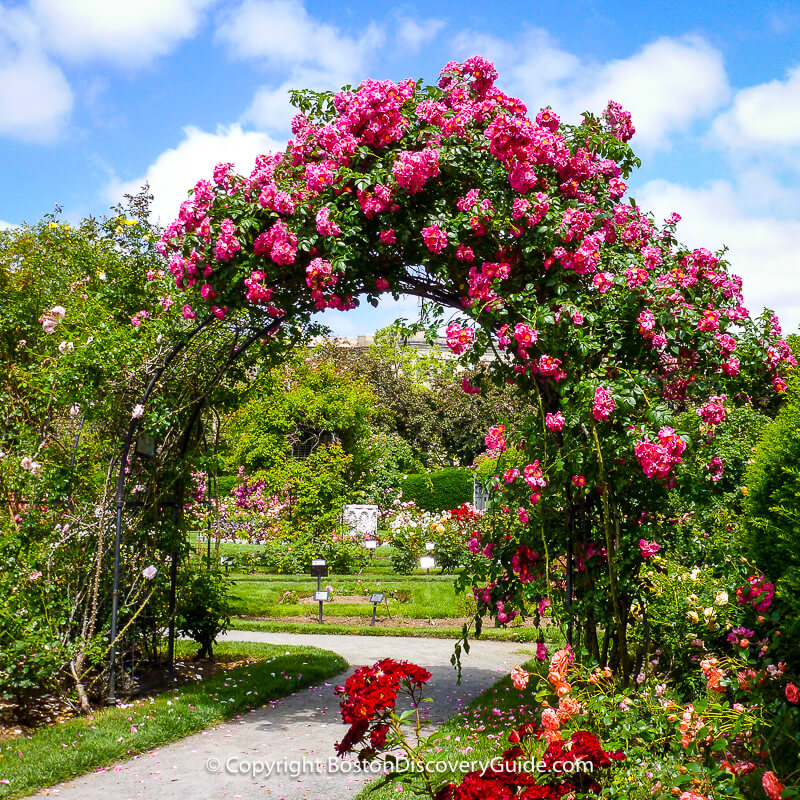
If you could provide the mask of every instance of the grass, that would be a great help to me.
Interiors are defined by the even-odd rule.
[[[390,615],[410,619],[445,619],[467,615],[465,597],[455,593],[452,576],[415,576],[388,578],[370,573],[359,576],[331,576],[323,580],[322,586],[332,585],[337,596],[364,596],[365,592],[381,591],[386,594]],[[289,591],[305,597],[311,596],[316,588],[316,581],[308,576],[254,575],[235,575],[235,584],[231,596],[234,615],[271,617],[300,616],[316,612],[317,606],[312,604],[278,602],[283,593]],[[348,603],[336,599],[325,604],[325,617],[371,617],[373,605],[364,603]],[[405,602],[401,602],[391,596],[394,591],[410,598]],[[378,609],[380,616],[387,616],[386,604],[382,604]]]
[[[455,591],[453,574],[428,574],[421,570],[409,575],[398,575],[391,570],[389,559],[392,547],[383,545],[375,551],[374,558],[363,573],[358,575],[332,575],[322,580],[322,585],[334,586],[334,601],[325,603],[322,626],[314,620],[319,610],[316,603],[279,602],[284,592],[294,592],[299,598],[310,597],[318,584],[309,574],[231,573],[234,585],[231,593],[233,628],[252,631],[456,638],[460,635],[462,620],[472,616],[474,605],[468,591],[460,595]],[[533,640],[538,632],[530,628],[501,628],[485,627],[482,638],[524,642]],[[377,624],[371,627],[372,604],[343,602],[343,596],[365,596],[375,591],[384,592],[388,602],[377,607]],[[258,549],[256,545],[222,544],[222,553],[227,554]],[[287,620],[288,616],[305,618],[301,621]]]
[[[0,744],[0,798],[19,797],[184,737],[346,670],[347,662],[337,654],[311,647],[296,648],[244,642],[222,642],[214,646],[216,654],[240,657],[259,657],[258,662],[236,668],[195,684],[188,684],[151,698],[141,698],[125,706],[102,709],[91,716],[78,718],[39,730],[29,738],[7,741]],[[179,651],[187,654],[197,649],[193,642],[179,642]]]
[[[371,626],[367,623],[361,626],[347,625],[326,622],[321,625],[317,622],[300,623],[234,618],[231,624],[231,630],[342,635],[381,636],[398,636],[457,639],[461,634],[461,628],[442,626],[399,627]],[[525,642],[534,642],[539,630],[532,628],[483,628],[480,639]]]
[[[488,763],[508,746],[505,736],[513,728],[528,720],[535,710],[535,701],[531,691],[520,691],[513,688],[509,675],[505,677],[476,697],[467,707],[449,720],[430,736],[426,750],[426,760],[429,764],[436,762],[452,765],[467,761]],[[403,780],[395,778],[382,785],[369,785],[356,796],[355,800],[396,800],[398,794],[397,787]],[[442,783],[449,780],[459,783],[459,777],[469,770],[445,771],[436,775],[436,780]],[[524,665],[527,670],[534,671],[540,669],[533,660]],[[404,797],[408,796],[410,786],[406,784],[404,790],[399,796]]]

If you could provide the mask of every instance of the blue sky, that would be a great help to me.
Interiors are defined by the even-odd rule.
[[[567,120],[577,120],[582,109],[600,111],[613,98],[631,110],[638,133],[631,142],[644,164],[631,183],[633,197],[661,218],[675,210],[684,217],[678,233],[687,244],[715,249],[727,244],[734,272],[743,276],[746,302],[755,314],[765,305],[777,309],[788,334],[800,326],[800,282],[796,278],[800,237],[800,12],[796,2],[651,2],[512,2],[477,5],[462,2],[328,3],[294,0],[30,0],[0,0],[0,226],[37,220],[59,203],[69,219],[105,212],[110,204],[148,180],[155,197],[154,212],[166,224],[191,186],[219,161],[232,161],[248,172],[257,153],[282,148],[289,134],[288,87],[332,89],[367,78],[421,78],[434,83],[444,63],[480,53],[496,62],[502,89],[523,99],[532,111],[549,104]],[[338,335],[368,333],[399,315],[414,316],[415,304],[411,301],[325,317]]]

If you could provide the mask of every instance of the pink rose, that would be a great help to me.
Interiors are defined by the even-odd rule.
[[[646,559],[656,555],[661,548],[655,541],[649,543],[642,538],[639,542],[639,546],[642,557]]]

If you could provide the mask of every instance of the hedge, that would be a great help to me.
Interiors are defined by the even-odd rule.
[[[464,503],[473,501],[473,478],[470,472],[453,468],[407,476],[401,485],[403,501],[414,501],[420,508],[431,511],[442,511],[452,509]]]

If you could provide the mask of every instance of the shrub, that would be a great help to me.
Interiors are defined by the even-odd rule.
[[[800,665],[796,644],[800,636],[800,392],[795,384],[791,398],[772,424],[766,430],[756,450],[753,462],[746,474],[746,495],[744,503],[744,519],[747,546],[754,562],[776,586],[775,609],[783,617],[785,628],[783,634],[788,650],[781,654],[796,665]]]
[[[231,582],[221,570],[208,570],[200,559],[188,562],[180,572],[179,587],[176,610],[178,630],[181,634],[190,637],[202,647],[196,656],[199,658],[213,659],[213,644],[218,635],[227,631],[230,621],[230,604],[228,599]]]
[[[466,502],[471,503],[473,498],[473,481],[471,473],[455,468],[450,468],[443,470],[408,476],[401,486],[404,500],[413,502],[422,509],[433,511],[442,511],[455,508]]]

